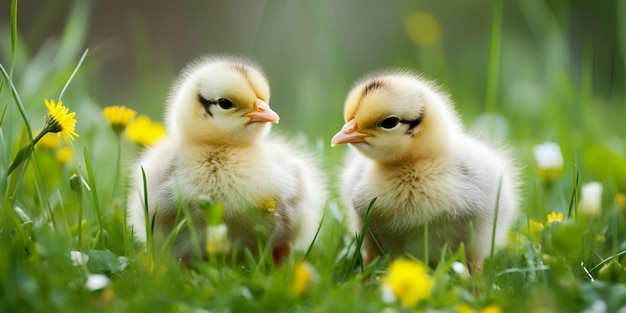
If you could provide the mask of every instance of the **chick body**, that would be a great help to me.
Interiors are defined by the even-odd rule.
[[[258,68],[247,60],[227,57],[211,57],[191,65],[178,81],[169,100],[167,115],[168,132],[170,136],[145,152],[134,169],[134,183],[129,198],[129,219],[139,239],[145,240],[144,197],[140,166],[145,169],[150,217],[156,209],[155,224],[157,240],[161,240],[171,232],[185,215],[178,212],[180,206],[187,207],[198,236],[194,239],[187,226],[180,232],[174,244],[174,255],[187,260],[193,256],[193,245],[196,241],[204,254],[206,225],[203,211],[198,205],[198,198],[209,197],[213,203],[221,203],[224,207],[224,222],[228,228],[229,245],[239,251],[249,249],[256,253],[260,243],[269,245],[277,258],[283,258],[292,248],[305,248],[310,244],[318,225],[325,197],[324,181],[313,158],[282,138],[268,137],[269,123],[278,121],[278,115],[268,107],[269,86]],[[221,105],[225,98],[233,104]]]
[[[333,139],[333,144],[349,143],[356,149],[347,158],[342,174],[340,187],[343,201],[350,211],[356,226],[360,227],[371,200],[376,199],[371,212],[370,228],[371,234],[365,237],[364,250],[368,261],[382,253],[396,255],[409,254],[422,258],[426,257],[426,244],[431,265],[439,260],[445,243],[455,251],[463,242],[469,254],[479,265],[483,257],[490,251],[494,220],[497,211],[495,238],[496,244],[503,244],[518,207],[517,169],[505,149],[495,148],[465,133],[458,117],[448,98],[431,83],[410,72],[390,72],[366,78],[355,86],[348,96],[345,108],[346,125]]]

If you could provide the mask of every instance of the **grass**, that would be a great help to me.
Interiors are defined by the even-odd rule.
[[[524,73],[531,64],[506,57],[517,53],[509,49],[505,17],[511,5],[498,0],[492,2],[492,20],[484,104],[461,109],[465,117],[489,112],[488,132],[499,130],[495,113],[505,118],[509,131],[505,138],[523,166],[524,199],[520,216],[506,248],[495,249],[485,263],[483,273],[470,276],[455,270],[459,262],[466,265],[465,248],[447,252],[439,264],[427,271],[434,281],[430,296],[410,309],[383,299],[381,277],[387,273],[389,258],[378,259],[363,269],[358,251],[366,228],[352,235],[345,226],[343,209],[333,188],[327,203],[324,220],[315,242],[307,252],[293,252],[286,263],[276,268],[266,256],[217,257],[188,269],[179,265],[168,253],[133,241],[133,232],[152,232],[148,224],[145,230],[129,229],[125,221],[124,170],[120,176],[110,173],[138,155],[137,146],[115,136],[87,91],[85,81],[91,58],[81,43],[80,22],[86,20],[86,7],[78,4],[70,15],[60,43],[29,57],[24,51],[17,29],[17,0],[13,0],[10,15],[9,37],[0,33],[4,48],[0,53],[3,76],[0,80],[0,287],[0,312],[83,311],[94,309],[105,312],[142,311],[175,312],[358,312],[428,311],[457,312],[460,306],[476,312],[495,307],[504,312],[579,312],[614,312],[626,307],[626,156],[626,139],[620,122],[626,117],[626,89],[621,86],[610,97],[593,91],[596,83],[614,84],[594,76],[594,49],[588,45],[578,67],[582,69],[578,79],[573,65],[555,61],[554,51],[567,51],[568,41],[558,34],[558,21],[550,19],[549,10],[538,1],[518,1],[521,13],[537,41],[546,43],[546,79],[534,84]],[[32,142],[43,123],[44,109],[43,98],[54,94],[77,114],[78,140],[52,149],[37,144],[28,158],[9,175],[7,170],[22,147]],[[545,179],[532,157],[532,147],[548,139],[558,142],[564,153],[565,165],[553,179]],[[582,187],[592,180],[603,184],[598,213],[583,214]],[[341,152],[319,149],[332,181],[341,160]],[[301,275],[294,270],[305,259],[311,272],[310,284],[303,293],[292,292]],[[481,103],[473,92],[460,91],[452,96],[460,103]],[[74,157],[65,163],[56,156],[63,146],[72,149]],[[79,251],[89,256],[89,261],[74,265],[71,251]],[[316,20],[322,22],[329,7],[313,7]],[[553,211],[563,213],[563,221],[547,222],[547,214]],[[98,273],[108,278],[103,285],[97,286]],[[411,46],[399,53],[424,52]],[[339,38],[332,36],[336,50],[341,50]],[[620,62],[626,65],[626,53],[621,49]],[[624,5],[620,3],[617,14],[625,14]],[[122,152],[122,163],[112,155]],[[330,23],[322,31],[333,33]],[[181,217],[189,215],[182,206]],[[521,96],[515,88],[524,88]],[[620,76],[625,69],[616,68]],[[446,59],[442,51],[439,60]]]

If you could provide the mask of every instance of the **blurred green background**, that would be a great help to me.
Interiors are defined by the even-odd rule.
[[[15,67],[14,80],[30,116],[43,117],[42,98],[55,98],[86,48],[90,49],[86,59],[67,91],[64,101],[77,115],[78,146],[93,147],[95,155],[106,159],[109,150],[102,140],[110,138],[99,108],[114,105],[126,105],[161,122],[164,102],[172,82],[186,63],[205,54],[223,53],[247,56],[260,64],[269,78],[272,91],[270,104],[282,117],[274,130],[292,137],[302,133],[324,153],[331,178],[335,174],[346,147],[330,149],[329,139],[343,124],[343,101],[355,80],[370,72],[390,68],[408,68],[436,81],[451,95],[468,130],[502,140],[511,147],[524,171],[526,200],[532,199],[536,190],[536,168],[532,153],[533,146],[544,141],[557,141],[564,153],[564,182],[555,203],[569,196],[573,183],[573,166],[581,175],[581,181],[597,180],[610,184],[611,191],[626,191],[626,138],[623,124],[626,118],[626,1],[548,1],[544,0],[490,1],[330,1],[186,1],[182,2],[120,1],[69,1],[52,0],[38,3],[21,2],[18,14],[18,45],[14,59],[9,44],[0,45],[0,62]],[[0,11],[0,42],[10,43],[10,1],[3,1]],[[530,210],[542,215],[541,204]],[[128,162],[135,157],[131,154],[124,154]],[[9,115],[16,110],[9,105]]]
[[[371,0],[319,1],[121,1],[68,1],[50,0],[41,2],[20,2],[18,30],[29,54],[34,54],[50,45],[64,32],[74,32],[77,46],[92,49],[81,74],[94,101],[101,106],[124,104],[159,120],[170,83],[187,61],[209,53],[226,53],[243,55],[257,61],[266,72],[272,87],[271,104],[283,117],[277,129],[287,132],[300,131],[312,137],[329,138],[341,126],[343,100],[354,80],[369,72],[386,68],[410,68],[438,81],[451,94],[467,124],[471,126],[480,113],[486,111],[490,59],[499,65],[497,80],[496,109],[515,125],[515,119],[523,117],[531,132],[534,124],[548,122],[542,117],[552,106],[574,111],[578,101],[575,96],[560,97],[570,87],[580,89],[586,77],[592,81],[592,91],[599,104],[623,105],[625,88],[624,39],[624,1],[546,1],[540,0],[500,1],[375,1]],[[501,16],[499,60],[489,51],[493,17],[500,10]],[[66,30],[65,23],[76,5],[89,12],[76,22],[79,29]],[[3,36],[8,36],[10,1],[3,1],[0,10],[0,26]],[[0,55],[3,62],[10,60],[10,47],[4,46]],[[542,139],[556,139],[558,131],[535,135]],[[608,115],[608,121],[617,125],[625,116]],[[560,112],[572,118],[572,128],[577,124],[578,113]],[[77,60],[83,50],[75,49],[73,59]],[[562,106],[554,103],[554,98],[569,102]]]

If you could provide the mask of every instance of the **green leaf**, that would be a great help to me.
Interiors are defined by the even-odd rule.
[[[596,145],[588,148],[585,152],[585,165],[598,180],[611,180],[623,187],[626,186],[626,158],[623,156],[618,154],[607,147]]]
[[[86,254],[89,256],[89,260],[87,266],[90,272],[104,273],[111,274],[122,274],[129,264],[129,258],[122,256],[118,256],[109,250],[91,250]]]
[[[7,174],[8,175],[9,175],[20,165],[29,157],[32,151],[32,147],[29,143],[29,145],[22,147],[9,167]]]

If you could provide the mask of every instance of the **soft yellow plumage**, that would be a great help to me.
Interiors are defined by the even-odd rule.
[[[456,113],[447,96],[432,83],[410,72],[389,72],[367,77],[355,85],[346,99],[344,116],[347,124],[332,138],[332,144],[350,144],[358,151],[348,156],[342,173],[341,194],[357,225],[361,223],[369,203],[375,198],[370,228],[376,240],[368,235],[364,247],[368,260],[382,253],[397,255],[408,254],[423,258],[427,244],[430,262],[437,262],[446,243],[455,250],[463,242],[469,255],[479,266],[483,257],[489,252],[494,216],[498,205],[496,244],[502,243],[518,209],[518,172],[506,151],[489,145],[466,134]],[[428,241],[425,242],[425,225],[428,225]],[[472,225],[474,238],[470,240],[470,224]],[[469,251],[471,241],[475,244],[475,251]],[[495,201],[500,187],[499,202]]]
[[[198,198],[207,196],[214,202],[222,203],[225,209],[224,218],[231,246],[241,251],[248,249],[255,253],[259,242],[270,245],[279,263],[293,247],[306,248],[310,243],[319,223],[326,193],[323,179],[313,158],[295,148],[288,141],[269,136],[270,124],[278,122],[279,116],[268,105],[270,95],[267,80],[257,66],[245,59],[229,57],[209,57],[193,63],[185,69],[175,84],[168,101],[166,116],[168,137],[146,151],[132,168],[133,184],[129,197],[129,219],[139,239],[145,239],[145,222],[143,210],[143,191],[140,166],[146,171],[150,216],[156,210],[155,228],[157,241],[170,233],[178,223],[176,216],[180,205],[188,206],[195,228],[200,231],[197,240],[202,248],[205,244],[205,228],[204,214],[196,202]],[[191,233],[186,226],[175,241],[174,253],[178,258],[189,259],[193,252]]]

